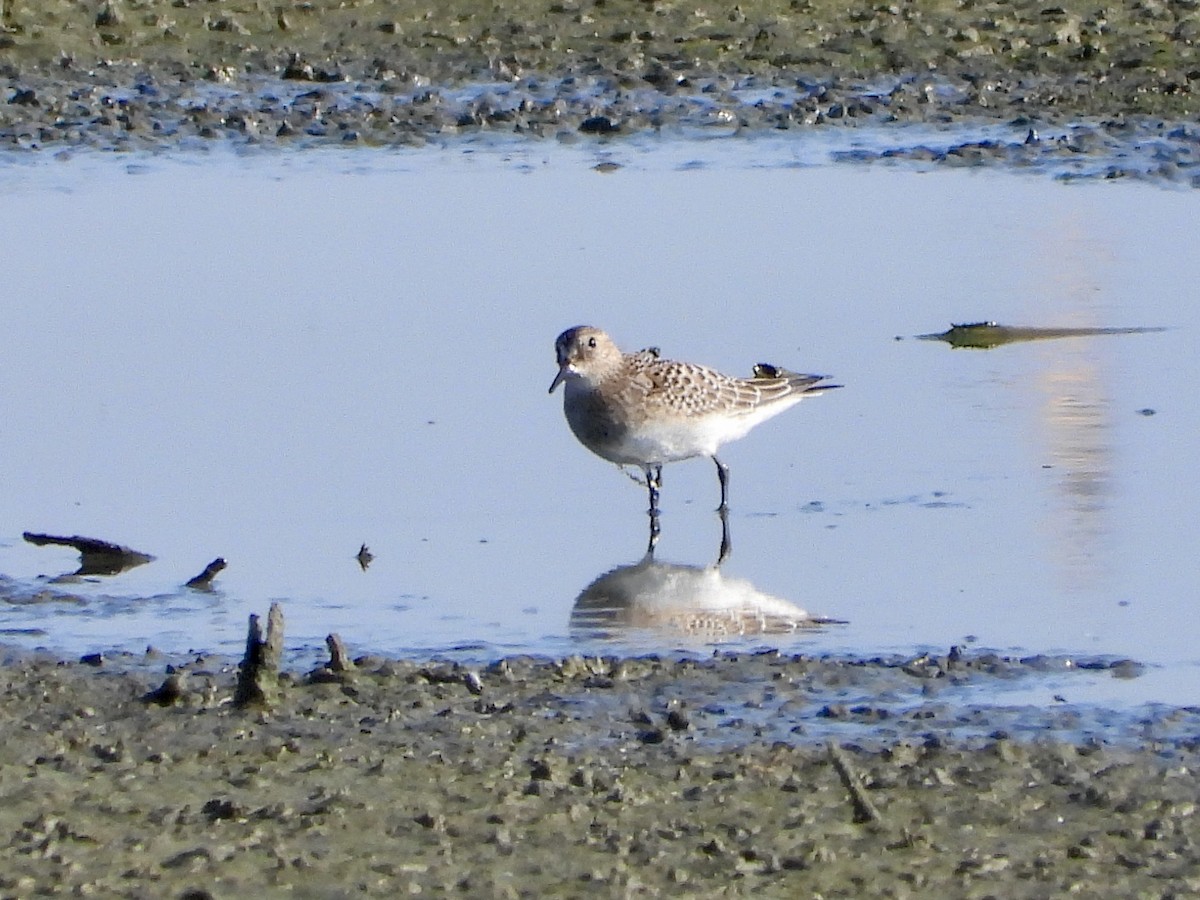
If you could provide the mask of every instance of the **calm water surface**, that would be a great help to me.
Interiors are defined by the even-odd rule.
[[[1200,494],[1193,468],[1198,435],[1197,194],[1132,184],[1061,185],[1041,176],[808,165],[795,139],[561,146],[554,144],[250,156],[214,153],[173,158],[95,156],[0,163],[4,352],[0,360],[0,625],[8,641],[73,653],[112,647],[240,651],[247,615],[283,600],[290,648],[315,651],[334,630],[356,651],[489,657],[507,653],[636,652],[708,646],[660,621],[596,634],[571,623],[576,598],[602,574],[640,562],[646,545],[645,491],[576,444],[547,388],[554,374],[553,339],[565,326],[596,323],[631,350],[645,346],[742,374],[759,360],[835,376],[846,389],[807,401],[723,452],[732,472],[732,556],[717,573],[716,474],[704,459],[666,468],[659,561],[673,566],[676,595],[773,598],[849,624],[745,642],[816,653],[907,653],[965,643],[1006,652],[1130,656],[1153,665],[1144,677],[1087,687],[1107,703],[1200,700],[1200,652],[1193,636]],[[1027,326],[1170,326],[1164,333],[1048,340],[970,351],[910,337],[982,319]],[[26,545],[23,530],[104,537],[156,555],[157,561],[110,578],[49,585],[78,564],[74,551]],[[230,560],[213,594],[179,588],[216,555]],[[364,573],[352,557],[364,541],[377,558]]]

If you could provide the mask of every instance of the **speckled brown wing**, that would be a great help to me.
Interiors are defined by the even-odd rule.
[[[820,384],[829,377],[822,375],[797,373],[780,367],[760,363],[754,367],[755,377],[742,382],[759,388],[767,399],[778,399],[796,393],[817,393],[824,390],[840,387],[840,385]]]
[[[682,416],[702,416],[716,412],[736,413],[749,411],[811,387],[821,381],[824,376],[802,375],[774,367],[764,366],[757,367],[762,373],[750,379],[735,378],[700,365],[648,358],[639,354],[631,361],[634,371],[633,383],[648,405],[656,405]]]

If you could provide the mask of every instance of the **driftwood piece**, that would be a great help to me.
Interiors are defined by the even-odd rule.
[[[827,745],[829,756],[843,784],[850,795],[854,809],[854,821],[858,823],[871,823],[882,824],[883,818],[878,809],[867,795],[849,759],[843,751],[831,740]]]
[[[281,606],[277,602],[271,604],[264,638],[258,615],[250,614],[246,651],[240,666],[238,680],[233,700],[235,705],[242,708],[253,706],[270,707],[280,691],[279,676],[283,645],[284,620]]]
[[[69,546],[79,551],[81,555],[81,565],[75,575],[114,575],[126,570],[152,561],[155,557],[127,547],[98,539],[81,536],[59,536],[40,533],[24,532],[23,536],[26,541],[38,546],[51,545]]]
[[[212,582],[219,573],[227,567],[226,559],[218,557],[208,564],[202,572],[185,583],[186,587],[204,591],[212,590],[213,586]]]

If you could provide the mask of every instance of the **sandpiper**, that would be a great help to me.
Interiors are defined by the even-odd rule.
[[[564,412],[573,433],[586,448],[619,466],[637,466],[645,473],[652,517],[657,515],[662,464],[706,455],[716,464],[721,490],[720,513],[727,511],[729,470],[715,455],[720,445],[744,436],[756,425],[788,409],[802,399],[840,386],[822,383],[827,376],[795,373],[769,364],[755,365],[752,378],[735,378],[698,364],[661,359],[657,348],[624,354],[604,331],[585,325],[566,330],[555,340],[559,370],[550,387],[551,393],[565,381]]]

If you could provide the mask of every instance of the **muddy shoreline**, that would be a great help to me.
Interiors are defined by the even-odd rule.
[[[773,654],[727,655],[706,661],[658,659],[508,659],[484,668],[360,657],[350,671],[288,674],[271,710],[237,709],[231,702],[237,673],[227,659],[197,657],[175,668],[183,692],[164,696],[159,660],[68,661],[16,652],[0,668],[6,739],[0,750],[0,833],[6,834],[0,889],[5,896],[76,894],[129,897],[232,897],[256,891],[310,897],[449,893],[466,896],[547,896],[599,890],[603,896],[958,896],[1157,895],[1198,890],[1194,817],[1200,801],[1200,711],[1158,709],[1133,725],[1081,739],[1076,710],[1038,710],[1038,725],[1022,737],[1001,727],[994,712],[939,701],[939,684],[1037,675],[1038,665],[981,656],[892,662],[819,660]],[[822,696],[850,685],[875,696],[870,706],[822,705]],[[786,724],[812,706],[830,726],[826,734]],[[955,736],[972,715],[995,727],[974,737]],[[902,695],[926,697],[912,707]]]
[[[1095,11],[1030,3],[1006,4],[1004,10],[959,3],[833,5],[822,0],[764,0],[725,10],[681,3],[578,2],[487,7],[467,2],[430,6],[368,0],[280,4],[107,0],[99,5],[6,0],[0,37],[0,149],[179,150],[224,143],[263,148],[325,146],[401,147],[470,134],[572,139],[893,125],[1010,127],[1011,134],[934,146],[898,136],[896,146],[846,155],[852,161],[907,160],[922,163],[1019,167],[1085,162],[1083,177],[1135,177],[1200,186],[1200,54],[1200,12],[1188,3]]]

